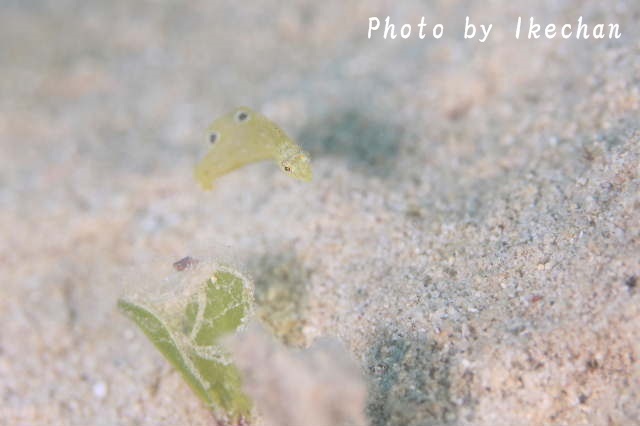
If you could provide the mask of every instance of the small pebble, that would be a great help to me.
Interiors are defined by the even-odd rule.
[[[107,393],[107,386],[104,382],[100,381],[96,383],[93,386],[92,390],[95,397],[99,399],[104,399]]]

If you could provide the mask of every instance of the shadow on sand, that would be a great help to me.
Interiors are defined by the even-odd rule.
[[[450,388],[450,356],[434,342],[423,339],[399,337],[387,331],[383,331],[373,345],[367,357],[367,364],[370,386],[367,412],[372,426],[392,426],[455,425],[458,415],[456,405],[451,401]]]
[[[307,288],[310,272],[305,269],[295,254],[283,251],[258,256],[252,260],[249,266],[255,279],[255,291],[256,313],[273,334],[288,346],[299,347],[306,347],[308,343],[302,330],[307,322],[308,292]]]
[[[309,150],[312,156],[321,157],[329,156],[346,160],[353,169],[359,173],[385,178],[394,172],[396,161],[399,154],[399,145],[402,135],[401,128],[394,124],[379,113],[368,112],[362,108],[354,107],[334,110],[314,121],[309,122],[298,134],[298,140],[303,141],[305,148]]]

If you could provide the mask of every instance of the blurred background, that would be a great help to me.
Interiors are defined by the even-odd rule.
[[[370,425],[441,425],[640,424],[640,337],[637,277],[640,273],[640,218],[639,173],[640,5],[635,1],[360,1],[290,2],[2,0],[0,12],[0,425],[212,425],[217,423],[144,336],[114,309],[117,298],[162,266],[194,252],[229,260],[255,278],[260,317],[288,344],[302,348],[323,334],[339,337],[362,370],[368,390],[365,412]],[[309,186],[287,178],[272,164],[255,164],[224,177],[212,193],[199,190],[191,169],[208,148],[204,130],[214,118],[239,105],[247,105],[273,118],[312,155],[315,179]],[[623,36],[616,40],[515,40],[517,16],[543,23],[619,23]],[[444,24],[443,39],[367,39],[368,17],[390,17],[396,23]],[[494,27],[487,43],[463,39],[465,17]]]

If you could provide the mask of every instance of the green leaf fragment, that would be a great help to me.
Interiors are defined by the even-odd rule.
[[[230,356],[219,343],[219,338],[236,331],[244,325],[251,312],[253,302],[251,288],[247,279],[229,268],[218,267],[212,275],[184,292],[173,292],[165,297],[153,299],[149,298],[119,299],[118,306],[122,312],[134,321],[164,356],[180,373],[196,394],[209,406],[234,420],[243,417],[249,417],[252,405],[249,398],[242,390],[242,382],[240,373],[230,360]]]

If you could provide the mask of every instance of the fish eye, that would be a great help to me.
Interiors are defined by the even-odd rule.
[[[284,166],[284,171],[289,172],[291,171],[291,167],[289,166]]]
[[[210,143],[213,144],[217,141],[219,137],[218,133],[215,132],[210,134],[209,139]]]
[[[239,111],[236,116],[236,120],[239,122],[243,122],[247,120],[249,117],[248,113],[244,111]]]

